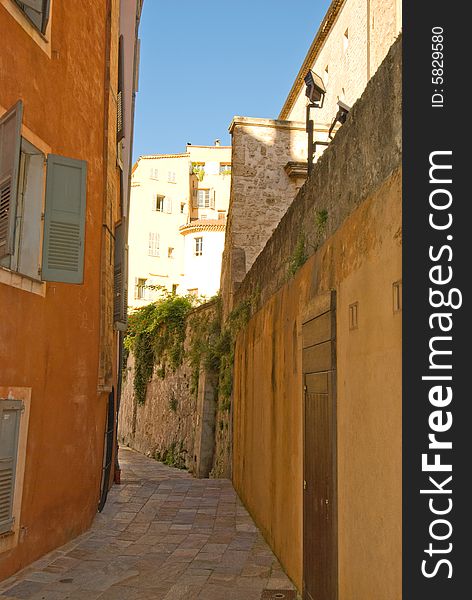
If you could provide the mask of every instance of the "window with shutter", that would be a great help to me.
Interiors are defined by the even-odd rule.
[[[118,82],[117,105],[117,141],[120,141],[124,136],[124,76],[123,72],[124,66],[124,46],[123,35],[120,35],[119,40],[118,70]]]
[[[164,212],[165,208],[165,196],[160,195],[156,195],[153,200],[153,210],[159,212]]]
[[[20,160],[21,144],[21,128],[23,105],[19,100],[15,105],[0,118],[0,258],[14,253],[14,237]]]
[[[155,232],[149,232],[149,236],[148,255],[151,256],[159,257],[160,255],[160,240],[159,233]]]
[[[86,199],[86,161],[72,159],[56,155],[49,155],[47,161],[46,192],[42,268],[42,280],[78,284],[83,283],[84,271],[85,215]]]
[[[194,238],[195,245],[195,249],[194,252],[195,256],[202,256],[203,252],[203,238],[201,237],[198,237]]]
[[[20,400],[2,400],[0,403],[0,535],[11,531],[14,523],[13,516],[13,506],[18,446],[19,430],[21,414],[23,409],[23,402]]]
[[[171,214],[172,212],[172,199],[168,197],[166,197],[165,202],[165,212]]]
[[[115,227],[114,269],[114,321],[121,323],[126,324],[127,320],[126,266],[125,257],[125,227],[121,224]]]
[[[14,0],[15,2],[25,14],[31,22],[41,33],[45,33],[49,18],[50,0]]]
[[[197,198],[198,202],[197,204],[199,208],[209,208],[210,206],[210,190],[208,189],[199,189],[197,192]]]
[[[210,207],[211,209],[215,209],[215,198],[216,194],[215,190],[212,190],[210,196]]]

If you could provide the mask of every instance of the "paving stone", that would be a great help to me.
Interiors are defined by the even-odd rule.
[[[104,511],[97,516],[91,529],[56,551],[52,552],[0,585],[0,600],[259,600],[263,589],[295,589],[239,500],[229,480],[195,480],[188,473],[168,467],[128,449],[120,450],[122,485],[111,488]]]

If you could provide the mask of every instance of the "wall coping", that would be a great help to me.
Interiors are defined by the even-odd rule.
[[[297,130],[306,131],[306,124],[302,122],[273,119],[259,118],[240,116],[234,116],[228,129],[231,135],[237,126],[260,127],[280,129]]]

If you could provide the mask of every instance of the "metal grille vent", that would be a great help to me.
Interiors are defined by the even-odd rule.
[[[80,245],[80,225],[55,221],[51,221],[49,228],[49,242],[48,265],[48,269],[58,269],[77,272],[79,269]]]

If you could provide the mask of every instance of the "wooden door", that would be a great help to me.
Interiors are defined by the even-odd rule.
[[[318,307],[302,325],[303,350],[304,414],[304,472],[303,541],[304,545],[303,588],[303,596],[305,600],[336,600],[337,594],[336,463],[336,414],[335,407],[336,389],[335,292],[321,298]]]

